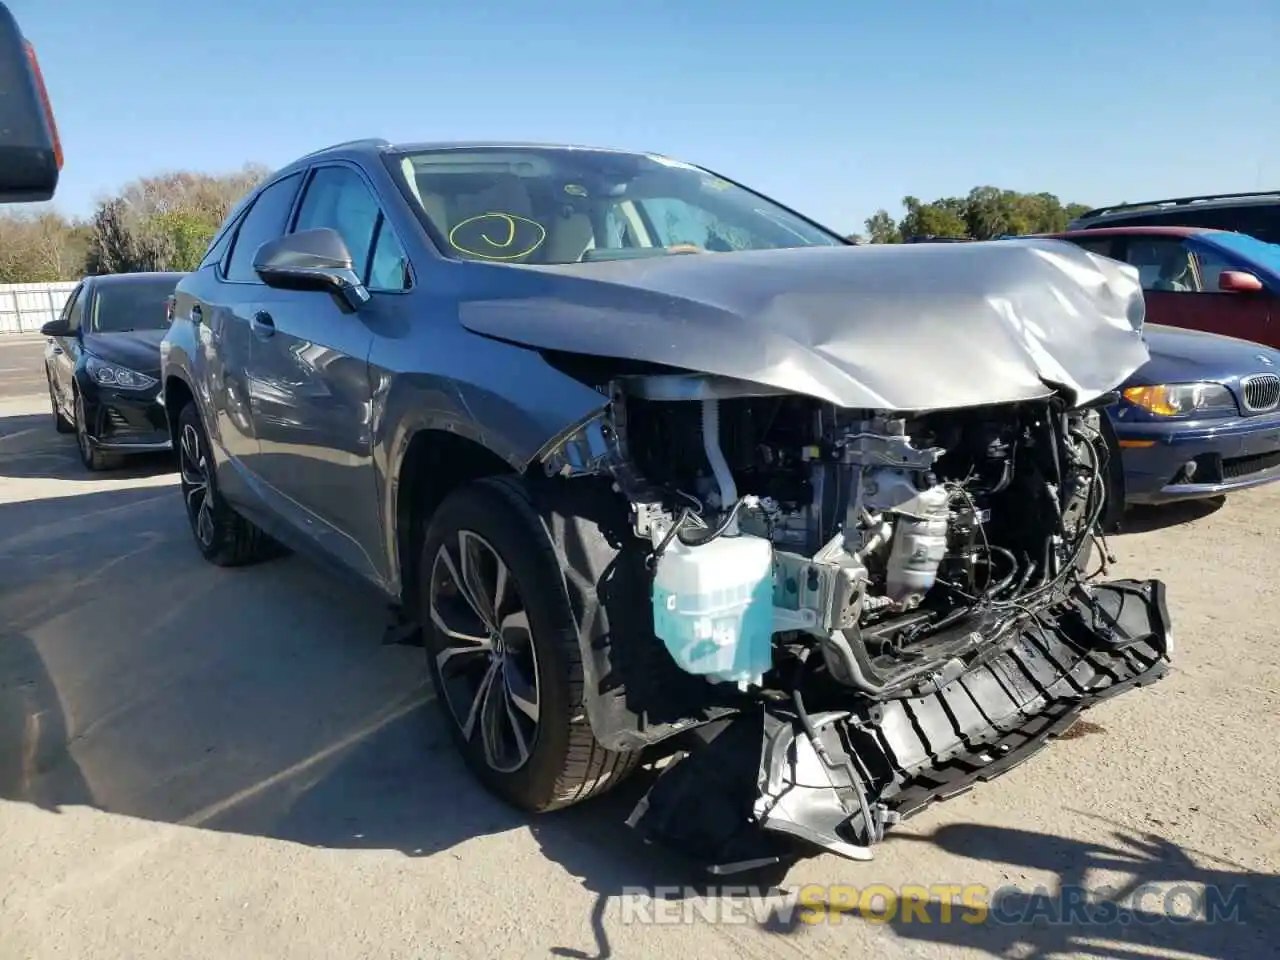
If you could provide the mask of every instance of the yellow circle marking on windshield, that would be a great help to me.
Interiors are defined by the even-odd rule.
[[[458,223],[448,232],[449,243],[460,252],[479,259],[494,260],[516,260],[531,254],[541,246],[546,237],[546,229],[536,221],[516,215],[504,213],[487,213],[471,217]],[[473,246],[465,246],[456,239],[458,232],[469,225],[478,232]],[[523,225],[533,228],[532,236],[523,238],[517,245],[518,233],[522,232]]]

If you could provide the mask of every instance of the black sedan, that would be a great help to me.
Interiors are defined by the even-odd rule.
[[[85,277],[72,293],[59,317],[43,326],[41,331],[49,340],[44,356],[54,423],[59,432],[75,432],[82,461],[90,471],[119,467],[124,455],[167,450],[172,446],[164,409],[158,398],[160,390],[160,342],[168,327],[168,302],[182,273],[156,272]]]

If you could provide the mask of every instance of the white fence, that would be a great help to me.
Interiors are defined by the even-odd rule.
[[[47,283],[0,284],[0,334],[37,333],[44,323],[57,318],[70,294],[77,285],[76,281]]]

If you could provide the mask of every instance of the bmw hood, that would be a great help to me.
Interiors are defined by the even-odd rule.
[[[1135,382],[1147,383],[1208,380],[1226,381],[1260,372],[1280,373],[1280,352],[1256,343],[1213,333],[1147,323],[1144,332],[1151,360],[1131,378]]]
[[[1037,399],[1061,386],[1080,404],[1113,390],[1149,358],[1142,336],[1144,300],[1135,269],[1059,240],[1027,239],[980,243],[825,247],[678,255],[551,266],[474,264],[459,310],[461,323],[473,332],[531,348],[638,361],[735,378],[819,398],[843,407],[922,411]]]

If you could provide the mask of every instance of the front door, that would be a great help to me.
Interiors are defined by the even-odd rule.
[[[1265,295],[1220,292],[1217,288],[1217,278],[1222,269],[1217,264],[1200,261],[1190,244],[1176,237],[1134,235],[1118,243],[1117,256],[1138,268],[1146,302],[1146,318],[1148,322],[1208,332],[1273,345],[1276,338],[1269,319],[1271,298]]]
[[[374,296],[357,314],[346,310],[334,295],[322,292],[286,292],[250,319],[253,419],[259,446],[260,475],[282,496],[282,506],[329,553],[376,582],[381,581],[382,529],[373,456],[373,390],[368,359],[375,337],[389,326],[394,303],[386,298],[406,290],[403,248],[382,215],[376,196],[358,169],[343,162],[316,167],[311,174],[296,215],[295,231],[327,227],[340,233],[352,254],[355,269]]]
[[[1250,271],[1249,264],[1228,257],[1217,248],[1198,243],[1193,239],[1187,242],[1193,253],[1200,279],[1198,295],[1194,298],[1194,306],[1215,324],[1214,331],[1230,336],[1263,344],[1280,350],[1280,333],[1277,329],[1280,319],[1276,314],[1277,292],[1271,289],[1265,289],[1255,292],[1223,292],[1218,287],[1220,275],[1225,271]]]
[[[68,336],[52,338],[47,352],[50,380],[55,398],[54,402],[69,416],[73,416],[74,400],[72,392],[74,373],[81,352],[80,341],[85,313],[85,305],[88,299],[87,285],[83,282],[73,290],[59,317],[67,322],[69,330]]]

